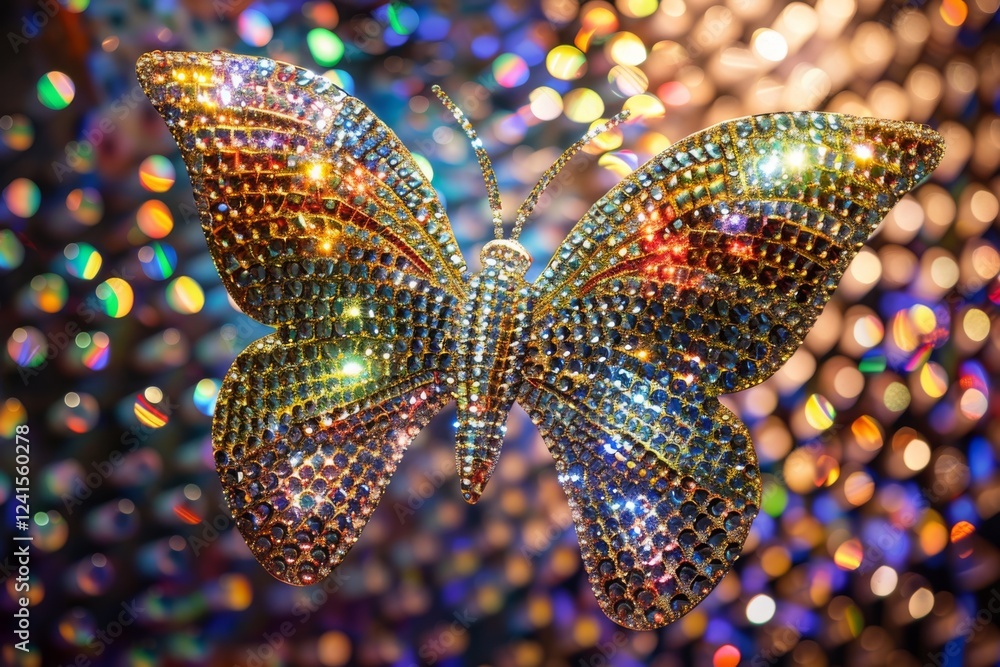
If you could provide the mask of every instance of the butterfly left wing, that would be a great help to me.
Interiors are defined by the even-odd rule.
[[[292,584],[311,584],[327,576],[358,539],[406,447],[423,425],[452,398],[444,379],[454,348],[454,317],[465,294],[464,264],[440,201],[399,138],[360,101],[307,70],[266,59],[222,53],[153,53],[142,56],[136,66],[139,80],[176,139],[189,174],[207,245],[226,289],[244,313],[276,331],[248,346],[235,360],[220,389],[213,425],[214,460],[237,526],[257,560],[275,577]]]
[[[816,113],[768,114],[730,121],[691,136],[651,159],[598,201],[570,233],[536,283],[531,333],[518,400],[542,432],[552,453],[571,507],[586,569],[601,609],[613,620],[634,630],[661,627],[688,612],[716,586],[738,557],[760,503],[761,479],[747,429],[719,400],[717,395],[750,387],[774,373],[801,343],[854,255],[898,198],[927,178],[941,158],[944,147],[938,134],[916,124]]]

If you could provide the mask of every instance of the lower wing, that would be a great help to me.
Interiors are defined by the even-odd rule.
[[[584,561],[597,600],[608,617],[631,629],[653,629],[674,621],[695,606],[715,587],[738,557],[759,506],[761,486],[757,461],[746,427],[714,397],[681,392],[667,399],[671,387],[652,365],[617,356],[600,363],[594,378],[574,384],[568,374],[560,374],[552,384],[525,382],[519,400],[541,432],[555,460],[560,481],[568,497]]]
[[[234,362],[220,391],[213,427],[216,466],[237,526],[258,561],[275,577],[292,584],[307,585],[325,578],[344,558],[370,517],[410,441],[452,397],[439,374],[432,370],[406,372],[404,354],[384,359],[369,377],[343,361],[356,353],[343,347],[359,344],[355,341],[288,344],[273,334],[252,343]]]

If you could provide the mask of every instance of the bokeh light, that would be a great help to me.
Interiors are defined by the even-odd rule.
[[[27,178],[16,178],[3,189],[3,200],[8,210],[13,214],[22,218],[31,218],[37,211],[41,201],[39,188],[33,181]]]
[[[590,123],[603,115],[604,111],[604,102],[598,93],[588,88],[577,88],[565,94],[563,98],[565,116],[571,120],[580,123]]]
[[[0,269],[8,270],[16,268],[23,262],[25,252],[23,245],[14,232],[9,229],[0,229]]]
[[[56,313],[64,307],[69,295],[68,283],[59,275],[54,273],[45,273],[34,276],[29,283],[28,293],[31,304],[36,308],[45,313]]]
[[[162,280],[172,276],[177,265],[178,257],[176,252],[171,245],[161,242],[154,242],[143,247],[138,250],[138,257],[142,271],[149,278],[155,280]]]
[[[38,328],[30,327],[19,327],[13,331],[7,341],[6,349],[9,356],[18,366],[29,368],[36,367],[44,363],[48,352],[48,342],[44,334]]]
[[[9,148],[18,151],[28,150],[34,142],[34,127],[30,119],[22,114],[12,114],[0,117],[0,141]]]
[[[154,239],[161,239],[168,235],[173,229],[173,216],[168,206],[160,200],[148,200],[139,207],[136,214],[136,223],[139,229],[148,237]]]
[[[344,54],[345,48],[342,40],[332,31],[322,28],[315,28],[307,33],[307,44],[314,61],[326,67],[333,67],[339,63]]]
[[[256,9],[250,8],[241,12],[237,24],[237,30],[240,37],[247,45],[254,47],[264,47],[271,41],[274,33],[272,23],[264,13]]]
[[[552,49],[546,56],[546,68],[553,77],[564,80],[571,80],[580,78],[586,71],[586,56],[578,49],[571,45],[560,45]]]
[[[162,193],[170,189],[176,179],[176,173],[173,165],[169,159],[161,155],[154,155],[147,158],[140,164],[139,171],[140,181],[143,187],[152,192]]]
[[[99,192],[93,188],[86,187],[73,189],[66,197],[66,207],[75,221],[87,226],[92,226],[101,220],[103,213],[103,199]]]
[[[199,312],[204,305],[205,301],[204,293],[201,287],[194,279],[187,276],[179,276],[168,284],[166,294],[167,302],[174,311],[184,314],[191,314]]]
[[[136,396],[133,411],[135,416],[142,425],[155,429],[161,428],[169,422],[170,415],[169,402],[159,387],[150,386]]]
[[[63,72],[53,71],[42,76],[38,81],[36,88],[39,101],[48,108],[55,110],[62,110],[71,104],[75,96],[75,86],[71,78]]]
[[[131,311],[134,301],[134,293],[128,282],[119,277],[111,277],[97,286],[94,293],[105,313],[114,318],[125,317]]]
[[[513,53],[505,53],[497,57],[492,64],[492,71],[497,83],[506,88],[513,88],[526,83],[529,77],[529,69],[526,63],[522,57]]]
[[[210,417],[214,412],[217,397],[222,384],[220,380],[212,378],[206,378],[199,381],[194,388],[193,397],[193,401],[198,410],[203,414]]]
[[[97,275],[102,265],[102,257],[95,247],[87,243],[70,243],[62,250],[66,261],[66,270],[69,275],[86,280],[91,280]]]

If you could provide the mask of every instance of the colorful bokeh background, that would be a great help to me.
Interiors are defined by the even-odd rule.
[[[243,665],[660,665],[947,666],[999,664],[1000,360],[1000,176],[1000,25],[997,0],[806,0],[630,0],[377,3],[285,0],[4,0],[0,15],[3,93],[0,97],[0,437],[1,662],[6,665]],[[729,401],[750,426],[765,473],[763,506],[735,571],[692,614],[659,632],[626,632],[601,615],[585,578],[565,501],[544,445],[524,414],[515,410],[498,472],[478,506],[463,503],[454,470],[452,412],[439,416],[408,452],[368,530],[332,579],[307,589],[281,585],[257,566],[224,508],[210,453],[209,426],[220,379],[236,353],[265,330],[235,310],[211,264],[176,147],[135,81],[134,62],[147,49],[218,49],[281,59],[320,71],[363,100],[401,136],[438,187],[470,263],[491,234],[483,187],[468,144],[429,92],[439,82],[468,113],[494,159],[509,214],[559,152],[595,123],[625,106],[634,119],[594,142],[553,185],[522,238],[536,258],[534,276],[574,221],[615,181],[682,136],[727,118],[775,110],[818,109],[926,122],[944,134],[948,154],[930,182],[900,203],[856,260],[804,346],[775,377]],[[26,422],[31,436],[32,652],[13,648],[16,568],[12,569],[14,429]]]

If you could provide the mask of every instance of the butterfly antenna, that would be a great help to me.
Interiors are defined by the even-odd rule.
[[[534,209],[541,195],[546,188],[573,156],[594,139],[601,134],[612,129],[627,119],[630,115],[630,111],[623,110],[604,123],[588,131],[582,138],[566,149],[550,168],[545,171],[518,210],[516,216],[511,238],[517,241],[526,219]]]
[[[444,106],[454,117],[468,138],[474,150],[486,185],[496,239],[503,239],[503,225],[500,193],[498,188],[497,181],[491,162],[483,146],[474,129],[463,112],[449,97],[439,85],[433,85],[432,90]]]

